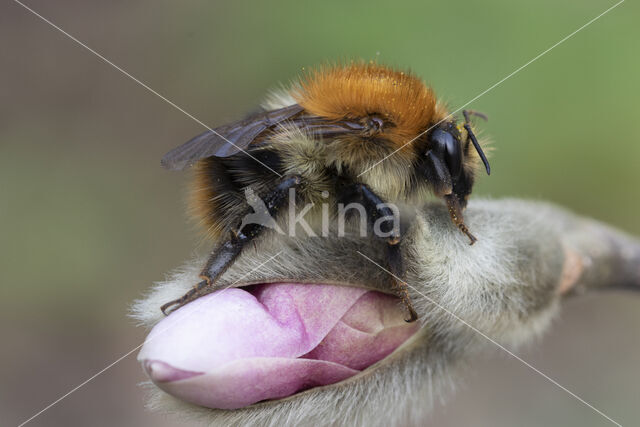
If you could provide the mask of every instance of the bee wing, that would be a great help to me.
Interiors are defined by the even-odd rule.
[[[275,110],[260,112],[242,120],[207,131],[197,136],[178,147],[171,150],[162,158],[161,163],[164,168],[172,170],[182,170],[191,166],[200,159],[213,156],[218,157],[228,157],[246,149],[262,132],[286,120],[303,111],[301,106],[295,104],[290,106]]]

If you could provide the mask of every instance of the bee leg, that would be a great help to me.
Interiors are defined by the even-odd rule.
[[[202,280],[181,297],[175,300],[169,302],[161,306],[161,311],[166,315],[201,296],[203,291],[209,290],[213,285],[213,281],[224,273],[231,264],[234,259],[239,255],[245,242],[243,238],[249,237],[242,233],[238,234],[232,232],[229,239],[223,243],[212,252],[199,276]],[[169,307],[172,310],[168,311]]]
[[[387,266],[393,277],[394,291],[406,307],[408,314],[407,322],[414,322],[418,317],[410,297],[407,284],[402,279],[405,273],[403,263],[401,249],[401,235],[399,227],[389,226],[389,220],[394,219],[398,220],[394,211],[377,195],[365,184],[356,184],[356,192],[360,197],[367,214],[369,221],[369,225],[373,226],[381,217],[390,219],[380,224],[380,231],[385,234],[386,244]]]
[[[169,302],[161,306],[161,310],[164,315],[168,315],[170,312],[166,312],[169,308],[174,306],[176,307],[170,311],[172,311],[180,307],[193,299],[195,299],[197,294],[203,289],[209,286],[210,282],[206,280],[202,280],[185,294],[180,298]]]
[[[161,307],[161,311],[166,315],[169,308],[173,311],[194,300],[213,288],[217,279],[228,269],[246,245],[261,234],[267,228],[264,224],[253,223],[243,224],[239,223],[237,227],[231,231],[228,239],[212,252],[199,276],[202,280],[181,297],[165,304]],[[289,190],[300,184],[301,180],[300,176],[287,177],[270,193],[264,199],[265,205],[270,216],[275,216],[286,201]],[[252,208],[248,208],[246,214],[251,214]]]
[[[439,197],[443,198],[447,206],[452,221],[470,240],[470,244],[474,244],[477,240],[470,232],[464,222],[462,212],[473,181],[462,168],[461,166],[454,168],[459,170],[455,177],[452,178],[449,165],[455,165],[455,157],[448,157],[448,151],[444,146],[435,144],[434,147],[426,153],[424,165],[424,172],[426,177],[433,186],[434,193]]]
[[[462,210],[457,194],[452,193],[444,196],[445,201],[452,221],[460,230],[463,233],[468,237],[470,241],[470,245],[473,245],[478,239],[470,232],[468,228],[465,224],[463,219]]]
[[[488,116],[485,114],[475,110],[463,110],[462,113],[465,119],[465,122],[470,122],[470,116],[474,116],[479,117],[485,121],[488,121]]]
[[[403,303],[408,313],[408,318],[404,318],[406,322],[414,322],[418,317],[410,297],[407,284],[400,278],[404,277],[404,271],[401,250],[399,243],[394,244],[388,241],[387,246],[387,252],[389,267],[390,270],[393,274],[393,283],[395,288],[394,290]]]

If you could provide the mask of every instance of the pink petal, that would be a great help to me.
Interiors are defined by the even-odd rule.
[[[359,371],[329,362],[305,359],[269,358],[254,358],[235,361],[205,374],[191,377],[187,379],[169,382],[155,382],[158,386],[166,392],[189,402],[203,406],[224,409],[237,409],[262,400],[279,398],[289,396],[300,390],[315,386],[335,383],[354,375]]]
[[[362,296],[354,306],[347,312],[319,345],[302,357],[312,359],[326,360],[344,365],[354,369],[361,370],[386,357],[418,330],[418,323],[407,324],[404,320],[404,313],[398,309],[398,303],[396,298],[376,292],[368,292]]]
[[[295,358],[308,352],[318,344],[366,290],[360,288],[306,284],[275,284],[258,287],[255,291],[259,298],[242,289],[225,289],[202,297],[184,306],[159,322],[148,335],[138,356],[139,360],[160,360],[176,368],[190,371],[207,372],[226,362],[253,357],[284,357]]]
[[[418,325],[404,322],[404,314],[396,298],[381,293],[358,288],[327,285],[282,283],[261,285],[242,289],[228,289],[207,295],[183,307],[158,323],[149,334],[138,357],[152,381],[165,391],[187,401],[209,407],[229,409],[243,407],[261,400],[284,397],[314,386],[332,384],[349,377],[385,357],[417,331]]]

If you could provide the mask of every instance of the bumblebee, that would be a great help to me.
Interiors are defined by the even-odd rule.
[[[206,132],[167,153],[161,163],[166,169],[179,170],[194,166],[195,172],[191,188],[191,206],[195,216],[205,227],[207,236],[218,243],[200,274],[201,281],[182,297],[161,306],[163,312],[180,307],[214,288],[215,283],[247,245],[263,233],[266,226],[259,224],[242,224],[242,218],[253,211],[245,197],[245,190],[250,187],[264,202],[269,214],[277,218],[285,208],[290,190],[295,189],[296,198],[311,203],[324,202],[329,194],[333,202],[358,203],[365,207],[369,222],[394,215],[387,203],[417,204],[433,194],[446,202],[452,221],[473,245],[476,239],[464,223],[463,214],[476,174],[483,164],[489,175],[489,164],[474,133],[470,117],[479,113],[463,111],[463,122],[459,124],[437,100],[432,89],[414,75],[377,64],[354,63],[344,66],[325,66],[307,72],[287,91],[274,97],[265,109],[242,120]],[[400,230],[387,230],[384,240],[389,270],[396,279],[394,290],[406,306],[409,322],[417,318],[404,282],[401,252],[402,236]]]

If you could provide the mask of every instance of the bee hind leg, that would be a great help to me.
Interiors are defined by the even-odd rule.
[[[212,252],[199,276],[202,280],[180,298],[169,302],[161,306],[161,311],[166,315],[214,289],[216,280],[223,275],[241,253],[244,247],[262,233],[267,226],[264,224],[251,222],[246,224],[240,222],[238,226],[231,231],[229,238]],[[269,218],[276,215],[285,202],[290,189],[300,184],[301,180],[300,176],[291,176],[283,179],[273,191],[264,197],[263,201]],[[249,206],[245,215],[251,215],[254,208]]]

